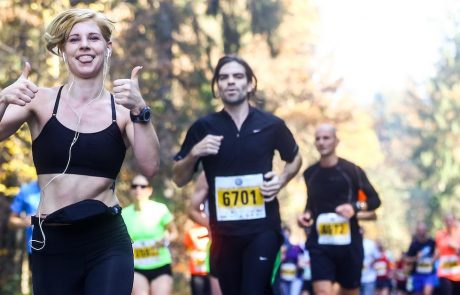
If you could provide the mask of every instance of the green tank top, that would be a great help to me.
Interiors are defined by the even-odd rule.
[[[133,241],[134,268],[144,270],[151,270],[171,263],[172,259],[169,249],[164,245],[165,227],[173,220],[173,216],[167,207],[161,203],[149,200],[142,209],[141,211],[136,211],[133,204],[122,210],[122,214],[130,236]]]

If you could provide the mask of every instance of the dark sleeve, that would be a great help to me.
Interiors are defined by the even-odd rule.
[[[276,125],[275,138],[275,149],[279,151],[282,160],[289,163],[293,161],[298,152],[298,146],[292,134],[283,121],[282,121]]]
[[[410,245],[409,250],[407,252],[407,256],[411,257],[415,257],[417,254],[418,250],[416,246],[416,243],[412,242]]]
[[[312,212],[312,201],[309,195],[309,187],[308,189],[309,183],[308,184],[309,175],[308,170],[305,170],[304,174],[303,175],[307,191],[307,197],[306,206],[304,212],[308,211]]]
[[[436,246],[435,241],[432,239],[430,239],[430,256],[433,256],[435,254],[435,250]]]
[[[378,195],[378,194],[370,182],[365,173],[362,169],[358,167],[358,174],[359,172],[358,178],[360,182],[360,187],[365,193],[367,197],[367,210],[371,211],[376,209],[381,205],[381,201]]]
[[[179,152],[174,156],[174,161],[178,161],[186,157],[191,150],[198,142],[204,138],[204,134],[203,130],[199,121],[197,121],[191,126],[187,132],[186,136]]]

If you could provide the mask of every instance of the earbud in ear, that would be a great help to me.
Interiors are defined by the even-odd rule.
[[[110,57],[112,52],[113,51],[109,48],[108,50],[107,48],[107,57]]]
[[[66,57],[65,53],[62,53],[62,57],[65,64],[66,62]]]

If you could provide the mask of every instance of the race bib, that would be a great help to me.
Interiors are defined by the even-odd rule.
[[[157,263],[159,260],[159,249],[164,246],[159,244],[154,240],[143,240],[139,241],[135,241],[132,245],[133,249],[134,260],[134,264],[138,266],[149,265]]]
[[[347,245],[351,243],[351,238],[349,220],[335,213],[323,213],[318,216],[316,224],[318,235],[318,243],[325,245]]]
[[[190,255],[193,262],[193,268],[196,273],[205,273],[207,272],[206,261],[206,257],[207,253],[204,251],[198,251],[194,250],[193,252],[192,250]]]
[[[427,257],[428,258],[422,258],[417,261],[416,268],[416,272],[420,274],[428,274],[432,273],[433,269],[433,263],[431,258]]]
[[[303,254],[299,255],[298,260],[299,258],[299,265],[303,270],[302,276],[303,280],[307,281],[311,280],[311,271],[310,258],[308,252],[304,252]]]
[[[376,270],[377,276],[386,276],[387,274],[387,264],[383,261],[377,261],[374,265],[374,269]]]
[[[439,271],[439,275],[441,276],[445,276],[456,275],[460,274],[460,270],[459,257],[456,255],[444,255],[440,257]]]
[[[292,263],[282,263],[280,269],[280,277],[285,281],[293,281],[296,277],[297,269],[296,264]]]
[[[215,193],[216,213],[218,221],[225,221],[248,220],[265,218],[266,216],[264,199],[261,193],[260,188],[263,182],[263,174],[256,174],[252,175],[235,176],[223,177],[215,177]]]

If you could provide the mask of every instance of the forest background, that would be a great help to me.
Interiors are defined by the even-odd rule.
[[[140,79],[141,91],[153,110],[153,119],[161,144],[161,171],[153,180],[155,198],[168,204],[182,232],[187,224],[186,208],[194,184],[178,189],[171,181],[172,158],[191,123],[200,116],[221,108],[219,100],[212,98],[210,84],[213,66],[224,53],[237,53],[250,62],[259,80],[256,105],[283,118],[291,129],[300,146],[304,163],[301,171],[317,160],[313,135],[316,124],[326,121],[335,123],[339,131],[339,155],[362,166],[380,194],[383,204],[378,211],[378,221],[364,223],[368,235],[381,241],[396,254],[407,248],[415,222],[425,220],[433,231],[440,227],[443,212],[460,210],[460,106],[460,31],[452,10],[452,30],[446,32],[434,73],[425,82],[406,80],[403,90],[377,92],[363,101],[357,100],[353,92],[345,87],[346,80],[330,70],[333,60],[320,51],[320,15],[316,0],[202,0],[130,0],[126,1],[58,0],[0,0],[0,88],[7,86],[19,78],[25,60],[32,64],[31,80],[42,86],[55,86],[66,82],[66,71],[62,60],[46,52],[42,38],[44,28],[57,13],[72,6],[92,8],[106,13],[116,23],[108,87],[114,79],[128,76],[133,66],[144,65]],[[0,143],[0,294],[21,294],[21,272],[24,255],[21,231],[11,231],[7,226],[9,204],[22,184],[35,178],[30,149],[31,141],[26,125],[16,135]],[[306,199],[305,185],[300,173],[279,195],[283,221],[292,227],[298,242],[305,238],[295,224],[296,215],[303,210]],[[175,257],[175,294],[186,294],[186,256],[180,240],[172,245]],[[130,203],[128,192],[129,180],[137,170],[132,155],[128,153],[117,186],[117,193],[123,205]],[[281,170],[278,158],[274,166]]]

